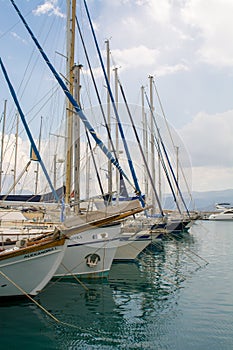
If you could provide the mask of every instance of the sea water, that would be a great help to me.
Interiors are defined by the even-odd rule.
[[[1,301],[0,308],[0,349],[99,349],[108,350],[112,349],[199,350],[233,350],[233,222],[197,221],[187,233],[168,237],[144,251],[135,263],[117,263],[113,265],[108,279],[93,281],[83,281],[82,285],[76,280],[51,282],[43,292],[35,299],[48,313],[29,300]]]

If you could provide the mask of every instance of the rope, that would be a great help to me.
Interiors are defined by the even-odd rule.
[[[187,250],[191,253],[196,256],[200,259],[204,261],[206,264],[207,265],[210,263],[205,259],[203,258],[199,255],[190,249],[186,247]],[[177,234],[173,233],[171,234],[169,234],[169,239],[173,241],[175,241],[174,237],[171,236],[173,235],[177,237],[180,237]],[[201,266],[201,265],[197,263],[196,261],[192,259],[197,265]],[[186,252],[184,252],[184,250],[182,251],[185,253],[186,253],[187,256],[191,258]]]
[[[80,328],[76,326],[62,321],[57,318],[34,299],[22,288],[9,277],[6,274],[0,270],[0,274],[11,283],[24,295],[29,299],[44,312],[51,318],[56,322],[60,324],[78,329],[80,329]]]
[[[89,291],[89,289],[76,275],[72,273],[72,271],[67,268],[62,262],[61,264],[70,275],[72,275],[73,278],[87,291]],[[58,279],[61,280],[63,276]]]

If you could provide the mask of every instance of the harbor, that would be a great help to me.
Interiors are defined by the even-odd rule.
[[[0,13],[0,71],[1,79],[0,102],[2,110],[0,118],[0,313],[1,347],[9,349],[75,349],[88,350],[92,349],[215,350],[231,350],[233,346],[232,260],[233,256],[232,231],[233,227],[232,152],[232,108],[226,87],[231,85],[231,59],[226,52],[219,59],[214,47],[223,48],[224,41],[218,46],[220,24],[216,25],[217,2],[212,0],[208,10],[190,0],[175,3],[168,0],[129,1],[45,0],[40,2],[3,0]],[[225,91],[216,100],[216,86],[224,86]],[[220,15],[221,26],[228,28]],[[228,4],[228,14],[233,8]]]
[[[198,221],[192,227],[189,233],[184,233],[181,237],[165,240],[158,245],[147,249],[135,262],[113,264],[108,279],[83,281],[84,286],[72,278],[68,281],[52,281],[44,291],[35,300],[51,313],[56,320],[50,317],[30,300],[17,301],[1,304],[1,343],[3,347],[29,349],[106,349],[204,349],[208,348],[230,350],[232,346],[233,333],[232,284],[232,225],[228,222]],[[194,253],[205,259],[208,263],[197,257]]]

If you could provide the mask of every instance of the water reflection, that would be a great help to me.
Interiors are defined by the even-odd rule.
[[[124,348],[129,341],[132,347],[150,348],[156,332],[156,337],[161,338],[160,330],[165,329],[174,322],[179,312],[178,306],[179,292],[183,282],[188,276],[184,266],[187,259],[184,252],[187,247],[191,247],[196,243],[186,233],[185,237],[169,238],[157,245],[151,247],[141,254],[136,263],[117,263],[113,264],[108,280],[100,281],[84,282],[88,290],[86,290],[76,282],[60,282],[49,286],[45,292],[39,296],[40,303],[47,309],[52,311],[53,315],[64,322],[75,326],[76,328],[50,323],[60,348],[76,348],[81,347],[101,349],[105,346]],[[151,327],[151,332],[147,332],[148,321]],[[192,266],[194,271],[193,261],[188,266]]]
[[[92,281],[83,281],[85,288],[75,280],[51,282],[43,293],[35,299],[60,322],[53,320],[41,310],[30,302],[3,307],[3,319],[1,314],[1,320],[9,324],[9,329],[23,329],[15,326],[15,321],[23,320],[24,330],[28,328],[33,336],[33,348],[45,348],[49,344],[49,349],[111,349],[115,348],[122,349],[164,349],[164,338],[169,330],[173,327],[180,312],[179,305],[180,292],[185,280],[196,270],[197,266],[191,250],[195,249],[196,242],[192,236],[186,233],[184,236],[170,237],[153,245],[141,254],[136,263],[114,263],[108,279]],[[17,320],[12,316],[17,314]],[[34,332],[30,330],[33,326]],[[30,337],[28,344],[32,341]]]

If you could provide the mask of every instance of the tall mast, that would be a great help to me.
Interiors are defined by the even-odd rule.
[[[59,199],[55,190],[54,189],[48,173],[45,166],[44,162],[42,160],[39,152],[33,138],[27,123],[25,117],[18,100],[14,89],[10,81],[6,70],[1,58],[0,59],[0,65],[5,78],[8,85],[10,92],[18,110],[21,120],[23,124],[31,145],[31,150],[35,155],[35,156],[40,163],[41,166],[43,170],[45,176],[48,182],[52,192],[57,202],[59,202]]]
[[[36,195],[38,190],[38,186],[39,170],[39,164],[37,161],[36,172],[35,188],[35,193]],[[40,128],[39,135],[38,150],[40,153],[41,145],[41,141],[42,125],[42,117],[41,115],[41,119]],[[54,187],[56,191],[56,184],[54,181]]]
[[[74,143],[74,201],[76,205],[74,207],[76,212],[79,212],[80,208],[80,118],[76,115],[74,115],[73,120],[73,131]],[[79,106],[81,105],[80,100],[80,91],[81,87],[80,80],[80,73],[82,66],[80,63],[79,65],[75,65],[74,70],[74,97],[77,102],[78,102]]]
[[[175,146],[176,152],[176,176],[177,184],[179,184],[179,146]],[[177,191],[177,198],[179,194],[178,187],[178,185],[177,188],[176,193]]]
[[[1,147],[1,151],[0,168],[0,194],[2,190],[2,173],[3,169],[2,168],[4,152],[4,145],[5,129],[6,113],[7,100],[5,100],[4,103],[3,121],[2,128],[2,132]]]
[[[18,152],[18,133],[19,119],[19,115],[17,111],[16,116],[16,125],[15,142],[15,152],[14,169],[14,183],[15,185],[14,189],[14,193],[15,195],[16,181],[17,164]],[[39,164],[38,165],[39,167]]]
[[[107,89],[107,121],[110,135],[111,133],[111,119],[110,112],[111,114],[110,97],[109,92]],[[112,191],[112,165],[110,161],[108,161],[108,192],[111,199]],[[105,41],[106,45],[107,63],[107,78],[110,85],[110,55],[109,40],[107,40]],[[109,138],[108,139],[108,149],[110,149],[111,145]]]
[[[75,32],[75,22],[76,4],[76,0],[72,0],[72,6],[70,6],[70,0],[67,0],[67,68],[66,75],[69,86],[68,89],[73,96],[73,89],[74,77],[73,73],[74,63],[74,54]],[[67,119],[67,138],[66,161],[66,195],[65,199],[66,203],[70,202],[71,185],[72,175],[72,161],[73,157],[72,136],[72,122],[73,118],[72,105],[69,100],[67,103],[66,121]]]
[[[118,109],[118,68],[114,68],[115,78],[115,99],[117,111]],[[115,143],[116,151],[116,156],[118,160],[119,158],[119,134],[118,125],[116,122],[115,135],[116,139]],[[116,184],[117,198],[119,198],[119,193],[120,189],[119,182],[119,173],[120,172],[116,171]]]
[[[90,187],[90,164],[89,147],[87,142],[86,151],[86,197],[87,201],[89,199]]]
[[[153,101],[152,84],[153,80],[153,76],[149,76],[150,96],[151,115],[151,117],[150,122],[151,120],[150,128],[151,138],[150,136],[151,150],[151,170],[152,178],[155,185],[155,156],[154,137],[154,131],[153,114],[154,108]],[[156,197],[152,196],[152,214],[156,213],[155,212],[155,198]]]
[[[143,133],[143,147],[146,160],[147,165],[148,163],[148,133],[147,120],[145,110],[144,96],[145,90],[144,86],[141,87],[142,106],[142,115]],[[144,177],[145,189],[145,194],[147,200],[148,194],[148,176],[146,170],[145,173]],[[145,164],[144,167],[145,169]]]
[[[69,100],[73,106],[77,114],[80,118],[85,126],[88,130],[98,146],[105,155],[112,163],[118,170],[121,174],[134,189],[136,192],[141,193],[137,182],[134,186],[126,174],[123,170],[118,162],[118,160],[113,157],[112,153],[111,153],[97,134],[78,104],[68,90],[67,87],[51,63],[48,57],[41,46],[28,25],[17,6],[15,4],[13,0],[9,0],[12,4],[23,23],[25,27],[35,44],[41,55],[51,71],[58,83]],[[45,167],[40,158],[41,164],[45,173],[55,198],[59,200],[57,195],[53,188],[50,180],[47,175]],[[0,64],[4,72],[4,68],[0,57]],[[128,159],[130,158],[128,152],[126,152]],[[122,132],[120,128],[122,124],[119,124],[119,130]],[[13,96],[16,101],[15,94],[13,95]],[[134,182],[138,181],[134,178]],[[34,144],[33,142],[33,147],[36,148]],[[19,106],[18,101],[17,102],[17,106]]]

